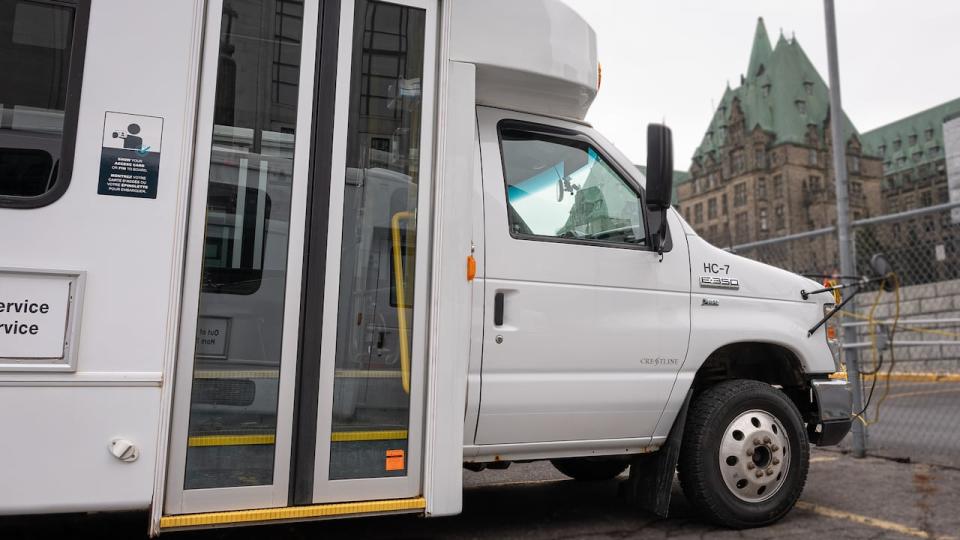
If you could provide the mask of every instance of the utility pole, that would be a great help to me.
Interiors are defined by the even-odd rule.
[[[845,143],[843,132],[844,117],[842,113],[835,19],[834,0],[824,0],[829,78],[831,131],[833,164],[834,168],[837,217],[837,227],[841,275],[848,276],[856,275],[855,258],[851,248],[848,190]],[[863,407],[863,395],[858,362],[858,353],[856,349],[843,347],[847,372],[853,395],[853,408],[856,413]],[[865,427],[863,422],[855,418],[852,426],[853,452],[854,457],[861,458],[865,456]],[[842,341],[845,345],[856,342],[856,330],[851,327],[844,327]]]

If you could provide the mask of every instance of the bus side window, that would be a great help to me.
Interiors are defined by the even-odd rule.
[[[510,233],[520,239],[561,239],[568,242],[581,242],[596,245],[646,246],[646,235],[639,195],[605,160],[593,146],[579,138],[543,133],[507,124],[499,127],[506,188]]]
[[[70,180],[73,158],[86,29],[89,15],[89,2],[21,0],[0,0],[0,89],[0,207],[27,208],[44,206],[56,200],[64,193]]]

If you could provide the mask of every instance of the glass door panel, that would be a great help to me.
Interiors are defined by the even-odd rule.
[[[355,7],[353,86],[351,92],[341,250],[340,289],[334,382],[329,479],[405,476],[410,402],[411,338],[414,304],[417,211],[421,133],[425,10],[388,3],[360,0]]]
[[[186,411],[186,447],[182,465],[182,489],[187,492],[226,488],[272,487],[286,471],[278,471],[278,410],[281,400],[281,358],[296,354],[284,344],[290,325],[297,326],[297,318],[287,305],[288,287],[299,287],[294,270],[288,271],[291,240],[303,235],[292,216],[302,214],[303,201],[295,201],[294,175],[295,139],[298,130],[309,129],[309,113],[298,112],[305,3],[301,0],[222,0],[222,7],[215,1],[210,9],[219,9],[219,30],[212,109],[207,109],[209,144],[206,176],[196,175],[206,183],[204,212],[200,223],[204,238],[190,261],[200,267],[194,282],[196,330],[191,362],[180,361],[183,366],[192,366]]]
[[[426,218],[429,207],[436,17],[436,2],[420,0],[389,2],[358,0],[353,3],[351,75],[342,177],[342,212],[331,212],[331,234],[340,234],[339,259],[330,261],[339,271],[337,294],[328,299],[337,304],[335,331],[327,330],[325,361],[334,364],[324,372],[332,381],[321,380],[315,495],[317,503],[339,496],[355,500],[416,495],[419,488],[419,463],[422,396],[424,299]]]

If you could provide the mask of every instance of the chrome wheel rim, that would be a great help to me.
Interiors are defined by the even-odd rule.
[[[721,475],[728,490],[739,499],[746,502],[757,503],[764,501],[775,495],[786,481],[790,463],[789,440],[782,423],[771,413],[760,410],[748,410],[737,416],[726,428],[719,448],[718,459]]]

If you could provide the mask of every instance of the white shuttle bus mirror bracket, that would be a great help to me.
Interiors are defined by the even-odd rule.
[[[86,273],[82,271],[14,268],[0,267],[0,372],[74,372],[77,368],[78,341],[80,333],[80,319]]]

